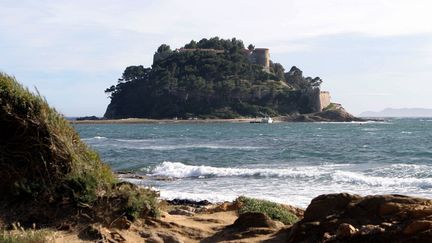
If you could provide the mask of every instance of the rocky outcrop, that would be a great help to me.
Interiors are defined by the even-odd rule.
[[[357,121],[361,122],[367,120],[356,117],[349,113],[343,108],[341,107],[336,108],[338,109],[331,109],[320,112],[305,114],[295,114],[290,116],[286,116],[281,118],[282,121],[293,122],[348,122]]]
[[[262,237],[274,236],[272,240],[274,242],[283,242],[284,234],[286,233],[284,224],[278,221],[274,221],[266,215],[262,213],[255,212],[247,212],[249,213],[240,214],[233,224],[226,227],[212,236],[202,240],[201,242],[205,243],[222,242],[261,242],[261,240],[256,240]]]
[[[266,215],[262,213],[254,212],[249,212],[241,214],[240,214],[238,218],[231,227],[241,229],[245,229],[254,227],[269,228],[274,228],[278,227],[276,223],[276,222],[271,219]]]
[[[340,194],[334,194],[322,195],[312,200],[311,204],[307,208],[304,214],[304,218],[293,226],[288,237],[288,242],[402,242],[431,242],[432,238],[432,200],[398,195],[382,195],[361,197],[361,196],[342,193]]]

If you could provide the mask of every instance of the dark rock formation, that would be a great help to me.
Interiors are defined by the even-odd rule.
[[[197,206],[206,206],[211,204],[212,203],[206,200],[202,200],[198,201],[186,199],[174,199],[172,200],[166,200],[166,202],[172,205],[180,205]]]
[[[238,218],[231,227],[242,229],[245,229],[253,227],[275,228],[277,227],[277,225],[275,221],[274,221],[266,215],[262,213],[254,212],[249,212],[241,214],[240,214]]]
[[[432,200],[398,195],[382,195],[361,197],[361,196],[343,193],[337,194],[321,195],[314,199],[305,211],[304,218],[293,226],[288,238],[288,242],[402,242],[431,242],[432,238]]]
[[[286,116],[281,119],[282,121],[293,122],[349,122],[356,121],[360,122],[367,121],[367,120],[360,118],[358,118],[347,112],[344,108],[341,107],[337,109],[325,110],[321,112],[312,113],[306,114],[297,114],[289,116]]]
[[[103,119],[95,116],[83,116],[85,117],[80,117],[76,118],[77,121],[92,120],[99,120]]]

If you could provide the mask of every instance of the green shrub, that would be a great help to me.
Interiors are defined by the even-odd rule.
[[[76,207],[84,205],[88,208],[94,208],[103,199],[108,204],[112,201],[120,202],[118,207],[111,208],[120,215],[124,213],[134,215],[144,212],[153,215],[157,215],[157,209],[156,194],[150,190],[131,187],[129,192],[122,191],[118,186],[118,181],[109,167],[103,163],[98,154],[81,141],[79,135],[64,117],[48,105],[47,101],[40,95],[32,93],[17,82],[13,77],[0,72],[0,177],[2,181],[0,185],[1,201],[11,201],[23,203],[31,203],[35,206],[47,207],[61,204]]]
[[[323,111],[334,110],[338,109],[338,106],[334,103],[330,103],[328,106],[323,108]]]
[[[280,221],[285,224],[288,225],[294,224],[299,219],[295,215],[281,205],[270,201],[251,198],[242,196],[238,198],[237,197],[236,202],[240,205],[239,212],[240,214],[248,212],[257,212],[262,213],[266,215],[272,219]]]
[[[42,200],[55,197],[59,192],[68,192],[68,184],[78,181],[82,183],[92,181],[92,185],[82,187],[85,194],[90,193],[96,194],[95,190],[115,182],[115,178],[109,167],[102,163],[98,155],[83,143],[76,132],[70,125],[55,109],[51,108],[43,97],[38,94],[34,94],[19,84],[13,77],[0,73],[0,135],[0,145],[1,149],[0,156],[0,176],[2,180],[0,191],[1,195],[18,196],[34,199],[43,196]],[[74,188],[73,193],[81,193],[79,188]]]
[[[123,205],[121,210],[124,211],[129,218],[133,219],[137,218],[141,216],[146,216],[159,217],[158,203],[157,199],[159,195],[158,193],[150,189],[137,187],[138,186],[125,182],[120,182],[120,186],[116,186],[116,189],[111,196],[123,198],[125,199],[125,203]]]

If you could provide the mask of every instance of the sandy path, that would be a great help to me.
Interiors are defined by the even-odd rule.
[[[279,230],[274,230],[262,229],[253,232],[239,233],[234,229],[226,226],[231,226],[238,217],[236,211],[223,211],[225,212],[207,213],[197,213],[193,215],[171,215],[165,212],[163,213],[161,218],[157,219],[145,219],[137,221],[128,230],[109,229],[100,226],[96,226],[107,242],[192,242],[265,242],[279,242],[280,236]],[[78,237],[79,229],[72,232],[55,232],[54,236],[55,238],[54,242],[58,243],[95,242],[91,240],[84,240]],[[241,239],[234,239],[237,233]]]

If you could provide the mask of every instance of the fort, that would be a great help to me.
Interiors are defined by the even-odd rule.
[[[330,105],[331,101],[331,97],[329,91],[320,91],[319,96],[319,105],[317,107],[319,106],[319,111],[321,111],[325,108]]]

